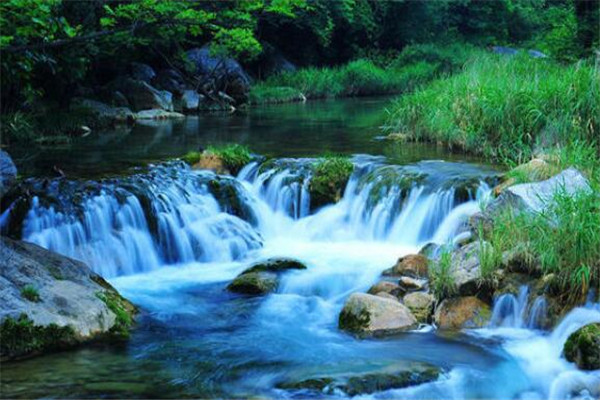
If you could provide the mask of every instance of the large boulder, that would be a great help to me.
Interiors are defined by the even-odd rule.
[[[186,85],[184,79],[180,73],[173,69],[164,69],[159,71],[154,79],[153,83],[158,89],[165,90],[172,93],[177,96],[181,96],[186,89]]]
[[[227,287],[229,291],[241,294],[254,295],[264,295],[275,291],[279,284],[280,274],[290,270],[301,270],[306,269],[306,266],[297,260],[286,258],[271,258],[266,260],[255,263],[238,275]]]
[[[109,335],[126,337],[132,324],[135,307],[119,295],[117,291],[99,276],[92,272],[88,266],[82,263],[49,251],[36,245],[0,237],[0,327],[2,339],[0,350],[0,358],[5,359],[16,358],[58,349],[67,348],[86,341]]]
[[[434,321],[438,328],[444,330],[454,330],[480,328],[486,325],[490,319],[491,313],[489,306],[477,298],[472,296],[467,297],[463,297],[444,299],[437,307],[434,316]]]
[[[72,100],[71,106],[71,110],[75,112],[84,112],[93,115],[96,120],[102,123],[108,123],[112,122],[121,123],[133,122],[136,118],[136,116],[128,107],[114,107],[99,101],[83,98],[76,98]]]
[[[394,297],[397,297],[403,294],[403,290],[397,283],[390,281],[382,280],[372,285],[370,289],[366,292],[369,294],[376,295],[381,293],[385,293],[390,295]]]
[[[173,96],[171,92],[164,90],[158,90],[145,81],[128,78],[119,78],[108,85],[108,90],[117,90],[125,95],[129,103],[134,111],[153,109],[161,109],[167,111],[173,111]]]
[[[533,182],[548,179],[550,178],[553,170],[552,166],[545,160],[540,158],[534,158],[528,162],[520,165],[511,170],[509,174],[513,175],[498,185],[493,189],[494,195],[498,196],[507,188],[517,183],[515,176],[520,176],[524,181]]]
[[[339,328],[360,336],[379,336],[393,334],[414,328],[418,324],[415,318],[407,307],[396,301],[378,296],[361,293],[353,293],[347,300],[339,316]]]
[[[585,326],[572,333],[567,340],[564,346],[564,353],[565,357],[568,361],[573,362],[581,369],[586,370],[596,370],[600,369],[600,323],[593,323]]]
[[[0,198],[5,194],[14,183],[16,179],[17,173],[16,167],[9,154],[4,151],[0,150]]]
[[[193,63],[195,72],[201,84],[201,88],[208,93],[212,92],[216,94],[220,91],[225,93],[234,98],[238,104],[246,102],[251,82],[251,79],[238,62],[231,58],[211,54],[211,50],[209,46],[192,49],[187,52],[187,59]]]
[[[538,212],[543,211],[558,191],[563,190],[567,194],[571,195],[579,191],[586,190],[591,190],[589,182],[579,171],[574,168],[569,168],[547,180],[531,183],[527,183],[511,186],[503,190],[500,196],[488,206],[489,212],[495,212],[499,209],[509,206],[520,210]]]
[[[399,258],[396,264],[392,267],[384,271],[382,275],[389,276],[399,276],[424,277],[428,277],[428,259],[425,255],[419,254],[411,254]]]
[[[136,62],[130,63],[130,71],[132,78],[138,80],[143,81],[147,83],[151,83],[154,78],[156,77],[156,73],[152,67],[146,64]]]
[[[182,111],[187,112],[193,112],[198,111],[200,104],[204,99],[204,96],[197,93],[196,91],[187,89],[189,90],[184,90],[180,98],[176,102],[176,107]]]
[[[434,298],[431,294],[424,292],[414,292],[408,294],[402,299],[403,303],[414,315],[418,322],[423,323],[427,323],[431,314],[433,310]]]
[[[454,251],[451,256],[451,274],[453,281],[460,295],[464,296],[477,294],[480,289],[481,270],[480,267],[480,258],[479,254],[482,246],[489,246],[488,242],[481,242],[477,241],[468,244]]]

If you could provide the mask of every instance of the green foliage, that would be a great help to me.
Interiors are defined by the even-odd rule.
[[[305,99],[303,95],[299,90],[289,87],[282,87],[278,86],[272,87],[267,84],[259,83],[251,88],[249,95],[249,103],[257,105],[271,103],[283,103],[297,101],[302,101]]]
[[[571,195],[560,189],[544,212],[535,214],[523,213],[516,214],[508,212],[502,214],[495,219],[490,241],[500,251],[511,251],[517,249],[525,254],[525,267],[533,268],[537,262],[543,273],[548,274],[553,273],[556,277],[557,290],[568,302],[577,303],[583,301],[589,289],[593,288],[597,292],[600,287],[600,198],[598,192],[584,191]]]
[[[110,330],[111,336],[116,339],[125,339],[129,338],[130,330],[133,325],[132,313],[131,306],[117,293],[108,289],[107,291],[97,293],[97,297],[104,302],[107,306],[116,316],[116,322]]]
[[[27,285],[21,289],[21,296],[28,300],[32,302],[40,302],[41,300],[38,290],[32,285]]]
[[[340,200],[342,196],[348,181],[354,169],[352,162],[346,157],[341,156],[327,155],[321,159],[312,166],[313,173],[309,185],[309,191],[311,198],[311,206],[317,208],[327,204],[334,203]]]
[[[224,146],[208,146],[206,152],[217,156],[222,160],[226,168],[235,174],[244,166],[252,160],[252,155],[250,149],[246,146],[238,144],[229,144]]]
[[[492,55],[478,57],[466,65],[464,72],[437,81],[423,89],[403,97],[394,105],[389,124],[389,130],[406,133],[414,139],[447,143],[450,148],[456,148],[486,155],[493,159],[520,162],[530,159],[535,146],[539,144],[546,146],[555,143],[565,143],[575,140],[594,140],[600,128],[600,88],[599,75],[592,65],[585,63],[565,67],[550,61],[537,60],[526,57],[509,58]]]
[[[60,350],[76,344],[76,338],[73,329],[69,326],[60,327],[55,324],[50,324],[46,326],[35,325],[33,321],[25,314],[21,314],[18,319],[6,318],[0,326],[0,354],[9,358],[15,358],[34,353]]]
[[[181,158],[183,161],[190,165],[194,165],[194,164],[198,163],[202,155],[203,154],[197,151],[192,151],[187,153],[183,156]]]
[[[457,293],[457,287],[452,272],[452,255],[451,246],[443,246],[440,253],[439,258],[436,262],[433,262],[429,269],[429,276],[432,288],[438,300],[451,297]]]

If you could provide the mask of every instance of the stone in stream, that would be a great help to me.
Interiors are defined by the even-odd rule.
[[[423,323],[427,323],[431,314],[433,310],[434,298],[431,294],[423,292],[414,292],[408,294],[404,296],[402,300],[404,305],[413,313],[418,322]]]
[[[0,358],[5,359],[18,358],[59,349],[65,349],[90,340],[108,336],[127,337],[136,309],[102,278],[94,273],[85,264],[52,252],[33,244],[0,237],[0,329],[2,340],[0,346]]]
[[[441,373],[440,368],[426,363],[409,363],[408,365],[394,366],[378,371],[361,374],[355,374],[324,376],[319,376],[295,382],[287,382],[279,383],[277,387],[283,389],[308,394],[309,393],[334,395],[340,391],[349,396],[353,396],[369,394],[394,389],[400,389],[425,383],[434,381],[438,379]]]
[[[421,279],[417,279],[406,276],[402,276],[399,280],[399,287],[405,292],[417,291],[425,289],[426,284],[426,280]]]
[[[381,280],[375,284],[368,290],[368,294],[376,295],[380,293],[385,293],[389,294],[394,297],[398,297],[399,295],[403,294],[403,291],[397,283],[390,281],[385,280]]]
[[[242,294],[255,295],[263,295],[273,292],[277,289],[279,282],[279,274],[283,273],[290,270],[301,270],[306,269],[306,266],[297,260],[286,258],[272,258],[254,264],[245,270],[234,279],[227,287],[229,291]]]
[[[418,278],[420,277],[428,277],[428,260],[426,256],[421,254],[411,254],[399,258],[396,264],[383,272],[383,276],[400,276],[404,275]]]
[[[454,251],[451,256],[451,274],[453,281],[457,288],[459,294],[463,296],[474,295],[480,290],[479,282],[481,277],[480,268],[480,257],[479,259],[480,246],[487,246],[487,242],[472,242]]]
[[[592,323],[584,326],[573,333],[569,336],[564,346],[564,355],[567,360],[576,364],[582,370],[600,370],[600,323]]]
[[[359,336],[382,336],[402,332],[416,327],[417,323],[415,318],[407,307],[397,301],[373,295],[361,293],[353,293],[347,300],[339,316],[339,328]]]
[[[453,298],[443,300],[436,308],[434,316],[434,320],[438,328],[444,330],[454,330],[480,328],[484,326],[489,322],[491,314],[489,306],[474,296]]]

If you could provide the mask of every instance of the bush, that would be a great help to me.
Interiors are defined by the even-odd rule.
[[[37,302],[41,301],[39,293],[37,289],[32,285],[27,285],[21,289],[21,296],[32,302]]]

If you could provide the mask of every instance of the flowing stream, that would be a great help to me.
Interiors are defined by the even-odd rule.
[[[26,182],[29,198],[19,221],[15,207],[1,215],[2,225],[20,229],[23,239],[86,262],[143,310],[130,342],[117,347],[98,346],[2,365],[2,397],[243,397],[258,396],[292,398],[321,397],[347,397],[344,392],[324,393],[279,388],[281,383],[342,374],[374,373],[421,363],[433,364],[443,370],[439,380],[421,385],[363,395],[358,397],[422,399],[592,399],[600,397],[600,372],[580,372],[560,356],[567,335],[589,322],[600,322],[600,305],[592,303],[572,311],[553,331],[546,331],[546,299],[531,299],[526,285],[517,296],[507,294],[496,299],[489,327],[446,336],[429,327],[384,339],[362,341],[337,330],[338,313],[350,292],[366,291],[399,256],[415,252],[429,242],[448,243],[463,231],[466,220],[486,198],[499,173],[492,168],[468,162],[408,157],[401,163],[391,155],[365,155],[357,148],[350,150],[355,168],[340,202],[320,208],[312,206],[308,187],[311,178],[309,150],[277,155],[275,162],[252,161],[235,177],[218,176],[207,171],[194,171],[179,161],[164,162],[138,169],[124,176],[95,179],[31,179]],[[251,263],[268,257],[292,257],[301,260],[309,269],[286,273],[276,293],[259,299],[230,294],[224,287]],[[337,103],[321,105],[325,111]],[[349,129],[347,120],[338,129]]]

